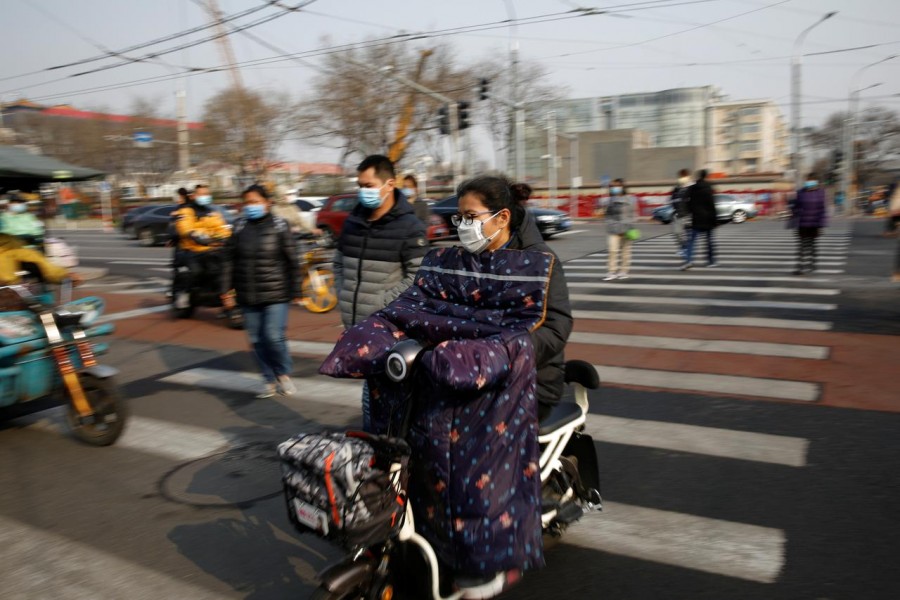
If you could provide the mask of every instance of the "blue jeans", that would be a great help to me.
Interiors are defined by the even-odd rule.
[[[690,263],[693,261],[695,243],[700,234],[705,234],[707,245],[707,261],[710,265],[715,263],[715,252],[713,236],[713,230],[698,230],[692,228],[689,233],[685,257],[685,262]]]
[[[254,350],[254,354],[266,382],[274,383],[279,376],[290,374],[292,367],[291,357],[287,347],[286,330],[289,303],[279,303],[259,306],[241,306],[245,327]]]

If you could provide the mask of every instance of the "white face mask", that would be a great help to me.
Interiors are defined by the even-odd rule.
[[[483,231],[483,223],[495,217],[499,212],[483,221],[477,219],[473,220],[471,225],[467,225],[465,221],[461,222],[457,228],[458,235],[461,243],[466,251],[475,254],[480,253],[485,250],[492,240],[502,231],[499,229],[489,237],[485,237]]]

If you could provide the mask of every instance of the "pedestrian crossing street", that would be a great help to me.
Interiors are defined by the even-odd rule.
[[[829,360],[830,350],[826,345],[791,343],[792,332],[829,331],[834,327],[832,316],[839,306],[841,276],[846,265],[851,233],[843,226],[828,229],[818,241],[818,269],[813,275],[794,276],[795,239],[790,231],[755,232],[737,225],[716,229],[717,267],[705,268],[705,244],[698,245],[694,269],[682,272],[672,236],[667,234],[640,241],[633,245],[632,265],[628,278],[605,282],[607,254],[602,251],[564,264],[576,323],[566,354],[592,359],[605,383],[680,391],[746,396],[776,400],[810,402],[821,399],[821,382],[788,380],[768,375],[768,365],[761,362],[758,371],[748,375],[755,362],[766,357],[782,357],[815,370],[817,364]],[[729,366],[738,363],[740,372],[727,373]],[[766,341],[775,333],[786,341]],[[679,327],[681,334],[666,334],[673,327]],[[629,354],[611,364],[626,348]],[[712,372],[703,370],[712,364],[718,368]]]

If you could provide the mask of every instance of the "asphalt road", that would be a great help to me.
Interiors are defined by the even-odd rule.
[[[789,252],[778,246],[782,224],[766,221],[728,227],[719,232],[722,247],[745,245],[719,271],[696,269],[690,276],[711,284],[736,286],[726,292],[698,289],[669,263],[665,228],[645,225],[632,279],[618,288],[578,286],[597,283],[602,270],[603,228],[578,224],[577,232],[552,241],[566,265],[579,334],[571,350],[610,370],[610,384],[592,395],[590,430],[596,439],[603,475],[604,512],[589,515],[547,553],[547,568],[529,575],[503,598],[525,600],[581,595],[586,598],[662,599],[726,598],[771,599],[900,598],[900,576],[897,575],[900,397],[895,374],[877,387],[888,387],[886,410],[862,410],[869,395],[861,392],[879,372],[894,368],[900,353],[897,287],[888,283],[892,244],[877,237],[879,224],[872,221],[835,225],[833,272],[795,283],[779,280],[792,268]],[[307,598],[316,575],[338,553],[310,536],[299,536],[290,529],[279,492],[272,446],[297,431],[359,424],[358,385],[315,377],[319,358],[296,356],[294,374],[301,392],[294,398],[252,401],[248,389],[256,382],[251,356],[240,347],[218,341],[215,321],[164,322],[147,320],[149,333],[119,335],[104,361],[119,367],[121,387],[132,412],[130,428],[114,448],[86,448],[59,432],[58,409],[41,412],[0,425],[0,577],[6,598]],[[170,249],[142,248],[116,235],[68,231],[85,264],[110,268],[91,291],[114,297],[161,303]],[[841,355],[843,343],[860,353],[886,347],[872,360],[882,360],[869,372]],[[770,319],[761,328],[690,324],[710,319]],[[691,381],[648,383],[654,372],[694,371]],[[807,401],[787,396],[815,388],[817,395]],[[714,337],[696,350],[682,344]],[[632,385],[615,380],[622,373],[635,377]],[[584,335],[630,336],[596,341]],[[674,336],[683,343],[675,349],[665,347]],[[733,338],[740,348],[715,346]],[[858,373],[828,380],[829,373]],[[756,348],[760,336],[774,343]]]

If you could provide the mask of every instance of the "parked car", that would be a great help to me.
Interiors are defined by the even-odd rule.
[[[744,200],[728,194],[715,194],[714,199],[717,215],[717,221],[722,222],[744,223],[747,219],[756,217],[760,212],[753,201]],[[654,209],[651,214],[653,219],[663,224],[672,223],[674,210],[670,203]]]
[[[571,219],[567,213],[557,210],[528,207],[527,209],[535,218],[538,228],[544,239],[548,239],[554,235],[561,233],[570,229],[572,225]],[[433,213],[441,217],[451,234],[456,236],[456,228],[452,224],[451,219],[458,211],[458,197],[454,195],[434,203],[431,207]]]
[[[329,247],[333,247],[342,230],[344,222],[355,207],[358,201],[357,193],[336,195],[328,198],[323,206],[316,214],[316,225],[322,232],[323,241]],[[439,216],[432,214],[426,224],[428,241],[432,242],[451,237],[449,228]]]
[[[301,212],[316,212],[322,209],[325,202],[325,200],[300,198],[293,201],[294,203]]]
[[[178,209],[180,205],[170,204],[169,205],[157,206],[152,209],[141,214],[133,221],[133,228],[140,245],[147,247],[165,244],[170,239],[171,233],[170,227],[171,219],[171,213]],[[225,220],[230,225],[237,218],[220,205],[213,205],[212,208],[222,214]]]
[[[120,227],[121,233],[130,239],[136,239],[136,234],[133,225],[136,218],[150,210],[159,206],[155,204],[146,204],[129,209],[122,217]]]

